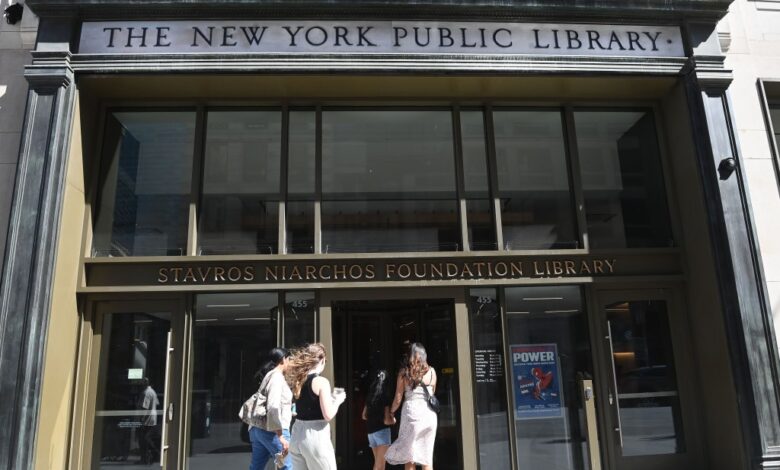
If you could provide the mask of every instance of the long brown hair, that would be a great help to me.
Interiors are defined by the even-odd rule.
[[[317,366],[326,356],[325,346],[320,343],[312,343],[296,349],[292,351],[285,374],[288,383],[293,392],[296,399],[300,397],[301,390],[308,377],[309,372]]]
[[[402,373],[407,382],[412,386],[419,384],[430,368],[427,362],[427,353],[424,347],[421,343],[414,342],[409,345],[408,352]]]

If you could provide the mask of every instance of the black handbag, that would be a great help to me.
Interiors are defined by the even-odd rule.
[[[440,403],[438,399],[435,395],[430,394],[428,387],[421,380],[420,384],[422,387],[426,396],[426,400],[429,408],[437,414],[441,412],[441,407]]]

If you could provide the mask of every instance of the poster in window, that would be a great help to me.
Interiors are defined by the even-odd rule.
[[[520,420],[563,417],[562,404],[563,400],[560,382],[560,371],[556,344],[527,344],[525,345],[511,345],[510,350],[512,365],[515,414],[515,419]]]

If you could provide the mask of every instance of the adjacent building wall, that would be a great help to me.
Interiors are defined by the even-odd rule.
[[[720,22],[719,29],[722,44],[727,51],[726,66],[734,70],[734,80],[730,87],[731,98],[745,174],[747,175],[755,223],[761,251],[772,311],[775,319],[775,332],[780,329],[780,183],[771,151],[771,143],[764,117],[758,85],[758,79],[769,79],[780,83],[780,0],[736,0],[730,5],[729,14]]]
[[[25,110],[28,85],[23,75],[25,65],[31,62],[30,51],[34,46],[38,20],[30,10],[25,8],[22,20],[14,25],[8,25],[4,18],[0,18],[0,268],[3,264],[11,204],[13,195],[20,140]],[[11,3],[24,3],[13,0],[0,0],[0,11],[4,11]]]

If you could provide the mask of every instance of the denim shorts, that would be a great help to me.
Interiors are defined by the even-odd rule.
[[[373,448],[381,446],[389,446],[391,443],[391,429],[388,427],[370,434],[368,434],[369,447]]]

